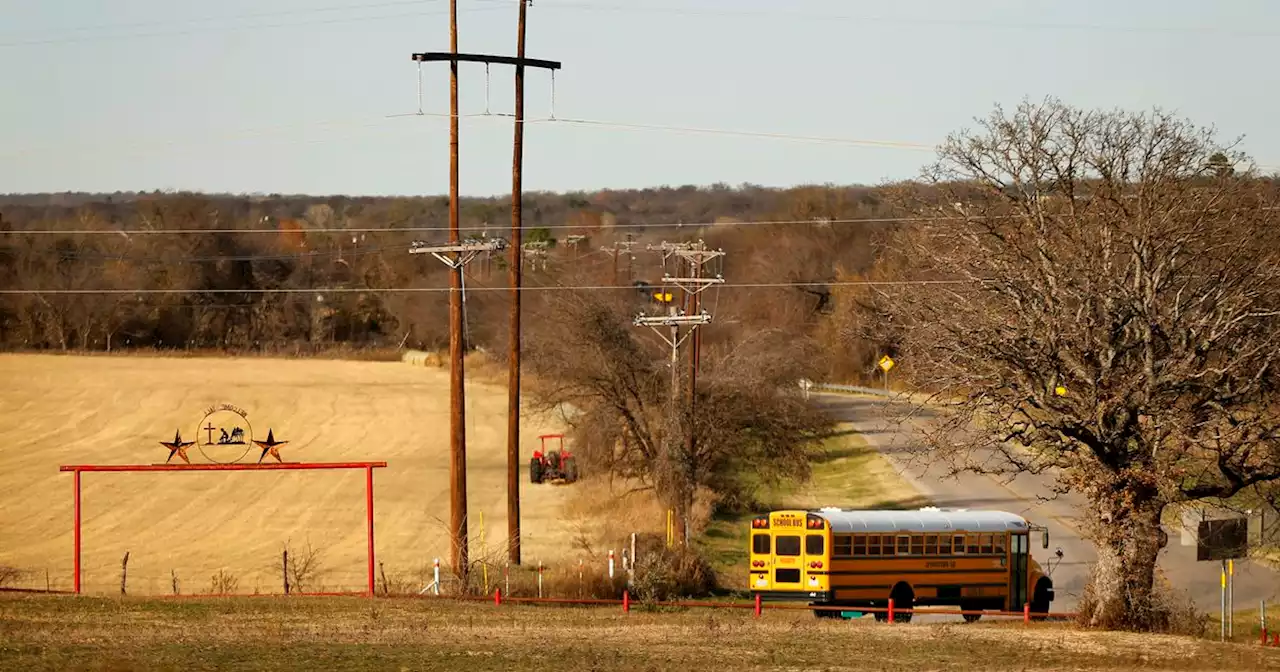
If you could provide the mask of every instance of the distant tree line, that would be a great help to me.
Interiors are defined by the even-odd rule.
[[[0,295],[0,347],[10,350],[105,351],[136,349],[297,353],[341,348],[440,347],[447,343],[447,293],[429,290],[448,287],[446,268],[429,256],[407,254],[411,240],[446,241],[449,199],[442,197],[259,196],[124,192],[112,194],[33,194],[0,196],[0,284],[22,293]],[[534,193],[525,195],[525,240],[550,242],[544,256],[525,261],[530,287],[563,285],[571,275],[578,284],[609,286],[661,283],[662,257],[645,246],[700,238],[726,250],[724,273],[730,283],[809,283],[790,287],[725,289],[707,295],[724,333],[766,325],[832,341],[834,351],[845,352],[851,342],[831,320],[835,291],[828,283],[867,271],[874,260],[874,239],[892,225],[831,221],[892,216],[880,190],[863,187],[812,186],[789,189],[718,185],[566,194]],[[498,349],[506,340],[507,295],[498,290],[506,285],[507,252],[480,257],[467,267],[467,345]],[[464,199],[460,209],[464,236],[507,237],[510,224],[509,197]],[[833,362],[844,376],[866,369],[872,354],[849,353]],[[630,238],[632,255],[602,252]],[[534,311],[528,320],[555,319]],[[736,222],[785,221],[771,225]]]

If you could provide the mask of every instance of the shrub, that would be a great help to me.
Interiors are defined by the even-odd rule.
[[[709,563],[697,552],[685,547],[671,549],[661,548],[638,554],[631,589],[635,598],[642,601],[663,601],[682,598],[702,597],[710,594],[716,587],[715,574]]]

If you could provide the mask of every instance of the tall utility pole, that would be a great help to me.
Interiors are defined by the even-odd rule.
[[[459,263],[451,266],[449,319],[450,323],[450,409],[450,435],[451,529],[456,538],[452,545],[451,562],[460,581],[465,585],[469,565],[467,515],[467,504],[464,361],[462,313],[462,268]],[[449,243],[459,243],[459,137],[458,62],[452,60],[450,67],[450,173]],[[457,0],[450,0],[450,52],[457,53]]]
[[[523,253],[522,249],[522,185],[524,102],[524,65],[518,62],[515,69],[515,92],[512,191],[512,223],[510,263],[509,377],[507,444],[508,536],[509,560],[512,565],[521,565],[521,541],[519,485],[520,446],[519,442],[521,385],[521,277]],[[527,0],[520,0],[518,15],[516,59],[521,60],[525,58],[525,45]]]
[[[700,330],[696,327],[710,323],[711,315],[701,309],[699,295],[709,286],[725,283],[722,274],[707,278],[703,274],[703,267],[711,261],[724,255],[723,250],[709,250],[702,241],[686,243],[662,243],[657,246],[647,246],[648,250],[662,252],[664,261],[673,256],[689,267],[689,273],[680,274],[683,265],[676,263],[676,275],[664,274],[663,284],[676,286],[684,291],[686,309],[677,313],[673,305],[668,316],[650,317],[642,314],[635,319],[635,326],[648,326],[661,336],[671,349],[672,380],[671,385],[673,424],[677,426],[679,390],[678,350],[685,340],[691,341],[688,393],[688,415],[689,421],[686,454],[690,459],[696,454],[696,437],[693,426],[696,398],[697,371],[700,354],[698,348]],[[681,511],[678,523],[680,529],[679,535],[683,543],[688,543],[688,511]],[[670,338],[660,331],[659,327],[671,327]],[[681,337],[679,333],[679,326],[687,326],[691,329]]]
[[[513,65],[517,67],[518,109],[522,117],[522,68],[527,67],[545,68],[553,71],[560,68],[560,62],[498,55],[459,53],[457,47],[457,0],[450,0],[450,52],[414,52],[411,59],[417,62],[448,61],[451,69],[450,102],[450,246],[416,246],[413,252],[429,252],[451,267],[450,329],[451,391],[451,523],[453,539],[452,561],[455,574],[465,581],[468,563],[464,393],[462,325],[462,267],[481,251],[492,251],[506,246],[503,241],[463,243],[459,238],[458,137],[458,63],[463,62]],[[513,166],[513,184],[516,194],[513,199],[513,228],[518,236],[521,227],[519,204],[520,157],[522,150],[523,119],[518,117],[516,125],[515,162]],[[518,293],[520,277],[518,270],[513,273],[513,293]],[[522,245],[513,244],[513,258],[519,260]],[[520,27],[522,45],[524,6],[522,1]],[[518,312],[514,312],[516,327],[518,331]],[[518,347],[518,333],[514,337]]]

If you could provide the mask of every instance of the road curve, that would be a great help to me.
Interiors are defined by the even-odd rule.
[[[1042,548],[1038,537],[1033,539],[1033,556],[1042,566],[1051,570],[1056,592],[1053,612],[1075,611],[1096,557],[1093,544],[1081,535],[1079,521],[1085,499],[1072,493],[1044,502],[1037,497],[1050,495],[1051,475],[1019,474],[1014,481],[971,473],[948,478],[940,465],[919,464],[907,458],[920,441],[916,426],[884,412],[895,402],[881,398],[817,393],[812,397],[837,419],[850,424],[916,488],[940,507],[997,509],[1017,513],[1050,529],[1050,549]],[[1220,601],[1220,568],[1217,562],[1196,562],[1195,546],[1183,545],[1181,530],[1166,527],[1170,542],[1160,554],[1159,569],[1176,590],[1183,591],[1202,611],[1217,611]],[[1235,562],[1234,603],[1237,609],[1256,607],[1261,599],[1273,601],[1280,597],[1280,574],[1259,563],[1246,560]],[[913,422],[928,422],[928,411],[919,415]],[[1055,549],[1062,549],[1062,560],[1056,559]]]

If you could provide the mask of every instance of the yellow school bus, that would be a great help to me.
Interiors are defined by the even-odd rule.
[[[973,611],[990,610],[1021,611],[1028,602],[1033,613],[1047,613],[1054,594],[1052,582],[1030,555],[1030,533],[1040,530],[1044,547],[1048,548],[1048,531],[1011,512],[928,508],[917,510],[780,510],[751,519],[749,588],[764,601],[807,601],[813,606],[883,607],[893,598],[895,611],[920,606],[945,605]],[[821,609],[816,615],[838,617],[841,611]],[[895,614],[895,620],[910,621],[910,614]],[[964,619],[975,622],[981,615],[969,614]],[[874,614],[878,621],[888,617],[884,612]]]

